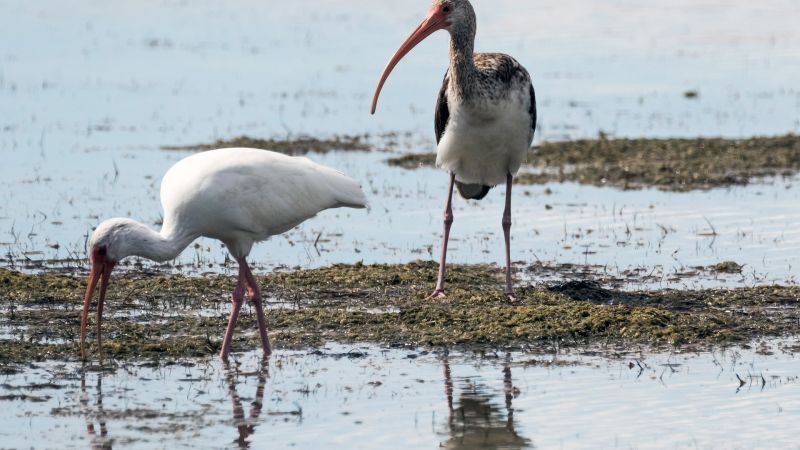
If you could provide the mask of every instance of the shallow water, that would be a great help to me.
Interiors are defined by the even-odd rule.
[[[380,71],[391,53],[422,17],[428,2],[379,2],[362,0],[283,2],[264,0],[211,1],[145,0],[134,2],[0,0],[0,118],[0,265],[34,271],[54,265],[45,260],[83,258],[87,234],[103,217],[130,216],[155,225],[160,219],[158,189],[161,173],[187,153],[162,151],[161,146],[200,143],[243,135],[281,137],[404,132],[392,152],[310,154],[314,160],[340,168],[363,182],[372,206],[368,211],[330,210],[291,232],[258,246],[251,257],[261,269],[326,266],[337,262],[402,263],[437,255],[446,175],[430,168],[409,172],[382,164],[392,153],[432,150],[433,103],[446,65],[446,36],[441,33],[422,45],[397,68],[382,95],[377,116],[368,115],[369,98]],[[695,354],[600,355],[523,353],[482,355],[454,352],[449,355],[412,350],[330,346],[321,354],[280,351],[262,373],[257,354],[241,355],[233,374],[214,359],[185,361],[183,366],[125,366],[104,375],[71,363],[45,362],[0,378],[0,447],[194,447],[199,441],[210,447],[261,446],[327,448],[475,448],[482,444],[503,448],[799,448],[794,431],[800,411],[796,360],[783,342],[770,342],[768,347]],[[536,141],[596,137],[751,136],[800,132],[800,30],[796,25],[800,4],[794,0],[546,1],[475,0],[479,18],[478,50],[504,50],[516,56],[534,75],[541,117]],[[517,188],[515,199],[514,254],[522,279],[538,283],[548,275],[525,270],[532,262],[590,264],[599,275],[622,276],[629,270],[652,275],[646,282],[639,277],[627,287],[687,287],[793,283],[800,242],[797,177],[704,192],[670,193],[557,184]],[[501,188],[479,205],[456,201],[451,262],[502,262]],[[196,272],[230,270],[219,244],[202,240],[176,262]],[[682,276],[729,258],[746,266],[742,275]],[[452,411],[448,403],[447,372],[452,383]]]
[[[638,275],[626,287],[681,287],[726,286],[795,282],[794,270],[800,248],[800,211],[795,179],[774,179],[762,184],[686,194],[661,192],[656,190],[624,191],[568,183],[517,187],[514,208],[513,259],[528,262],[520,265],[520,277],[536,282],[547,279],[547,274],[525,271],[526,265],[536,262],[595,265],[598,274],[626,278],[625,273],[634,270]],[[413,259],[436,259],[440,246],[442,197],[447,177],[434,168],[411,171],[384,166],[385,153],[334,153],[312,156],[317,161],[335,166],[363,181],[372,207],[367,211],[341,209],[326,212],[294,230],[255,247],[250,259],[266,270],[278,267],[321,267],[336,263],[403,263]],[[129,163],[116,181],[105,180],[101,196],[74,197],[74,207],[53,199],[50,183],[30,185],[23,193],[9,190],[4,194],[24,208],[37,208],[31,215],[0,220],[0,225],[10,227],[3,265],[36,270],[41,265],[29,265],[28,259],[82,257],[92,217],[133,216],[155,225],[161,215],[157,196],[158,172],[184,153],[145,151],[130,155]],[[500,224],[504,189],[499,188],[481,203],[455,200],[455,225],[448,259],[455,263],[503,262],[503,244]],[[190,265],[193,272],[233,270],[226,262],[227,250],[215,241],[200,240],[179,258],[178,264]],[[731,259],[746,266],[742,275],[681,277],[698,266],[709,266]],[[640,275],[652,275],[643,282]]]
[[[71,363],[39,363],[21,375],[2,376],[0,421],[5,424],[0,434],[4,447],[102,448],[110,445],[134,448],[190,448],[201,442],[205,447],[224,448],[272,446],[278,448],[368,448],[442,448],[463,449],[494,448],[797,448],[796,423],[800,415],[800,380],[795,356],[782,350],[797,343],[774,341],[754,344],[752,349],[720,349],[710,353],[617,353],[613,348],[600,351],[480,353],[439,353],[416,349],[389,349],[370,346],[330,346],[315,353],[280,351],[263,365],[257,353],[241,354],[230,368],[213,359],[187,360],[168,366],[132,365],[105,372]]]
[[[396,71],[383,95],[378,116],[369,116],[367,109],[374,81],[387,58],[424,12],[426,2],[410,2],[399,10],[390,3],[365,1],[282,3],[243,0],[234,3],[158,1],[109,4],[92,0],[73,3],[0,1],[0,26],[15,38],[0,41],[0,233],[1,265],[32,270],[43,268],[39,260],[81,258],[89,231],[103,218],[127,215],[155,225],[160,219],[158,191],[160,175],[187,152],[162,152],[161,145],[198,143],[245,134],[286,137],[303,133],[323,135],[407,130],[395,151],[432,149],[430,132],[433,102],[446,61],[446,36],[442,33],[420,47]],[[798,4],[780,0],[759,4],[744,1],[652,2],[645,6],[606,0],[598,2],[476,2],[479,18],[479,49],[506,49],[533,71],[539,93],[541,123],[537,140],[590,137],[602,131],[619,136],[746,136],[800,131],[800,94],[794,85],[800,74],[800,35],[792,20]],[[614,277],[634,268],[654,273],[649,285],[684,287],[794,281],[793,268],[798,248],[796,180],[770,180],[767,185],[678,194],[649,191],[628,192],[567,184],[519,189],[515,201],[514,258],[519,261],[593,264]],[[252,258],[261,268],[323,266],[339,262],[405,262],[438,254],[445,175],[435,170],[405,171],[384,166],[388,153],[337,153],[310,157],[346,171],[364,183],[372,206],[368,212],[333,210],[256,249]],[[452,262],[502,262],[500,224],[502,188],[478,206],[457,201]],[[216,242],[203,242],[176,261],[200,271],[224,271],[225,252]],[[746,265],[743,276],[687,279],[675,275],[730,259]],[[682,96],[689,89],[701,93],[695,101]]]

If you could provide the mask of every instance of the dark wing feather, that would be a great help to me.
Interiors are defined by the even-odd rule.
[[[532,140],[536,130],[537,124],[537,109],[535,91],[533,86],[531,83],[530,88],[530,94],[531,100],[530,113],[532,124],[531,140]]]
[[[436,140],[438,145],[445,132],[449,119],[449,109],[447,101],[447,93],[449,81],[448,72],[445,75],[438,97],[435,112],[435,124]]]
[[[474,56],[475,66],[481,71],[487,74],[487,77],[497,82],[505,89],[511,89],[518,82],[524,83],[529,86],[531,102],[529,112],[531,119],[531,142],[535,132],[537,121],[537,113],[535,93],[531,77],[527,70],[512,57],[508,55],[500,53],[479,53]]]

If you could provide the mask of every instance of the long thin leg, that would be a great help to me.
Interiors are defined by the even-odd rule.
[[[227,329],[223,341],[222,348],[220,354],[220,359],[227,360],[231,347],[234,330],[243,303],[245,287],[245,282],[244,271],[241,265],[240,265],[237,285],[232,295],[232,308]]]
[[[444,283],[446,272],[446,263],[447,253],[450,231],[452,225],[454,221],[454,217],[452,211],[452,198],[455,179],[455,174],[451,172],[446,201],[444,216],[443,236],[442,251],[440,261],[437,284],[434,292],[427,298],[444,298],[446,295],[444,287]]]
[[[240,267],[243,268],[245,279],[250,289],[251,300],[253,303],[255,309],[260,336],[264,355],[267,356],[271,354],[271,347],[268,335],[265,316],[263,309],[262,298],[258,284],[249,267],[244,257],[239,260]]]
[[[512,223],[511,212],[512,187],[513,181],[513,176],[509,173],[507,176],[506,203],[502,221],[502,226],[504,231],[505,243],[506,269],[506,284],[505,293],[509,298],[509,300],[514,301],[516,300],[513,289],[512,283],[510,247],[510,231]]]

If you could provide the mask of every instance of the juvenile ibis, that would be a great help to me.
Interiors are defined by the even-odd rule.
[[[505,292],[510,300],[514,300],[511,272],[510,243],[512,183],[527,155],[536,127],[536,101],[530,75],[513,57],[498,53],[473,53],[476,30],[476,15],[469,0],[434,0],[428,15],[391,58],[383,72],[372,100],[371,113],[375,113],[379,95],[389,75],[401,59],[426,38],[438,30],[447,30],[451,35],[449,65],[438,98],[435,114],[435,131],[438,146],[436,164],[451,173],[445,206],[443,243],[437,284],[431,298],[445,298],[444,282],[448,240],[453,219],[452,208],[452,194],[454,185],[464,199],[482,200],[493,186],[506,182],[505,208],[502,220],[505,240],[506,278]]]
[[[159,262],[174,259],[192,242],[201,236],[216,239],[224,243],[239,265],[238,281],[232,296],[233,304],[220,355],[225,360],[230,350],[234,330],[246,290],[254,306],[264,354],[268,355],[271,351],[259,287],[246,259],[255,243],[289,230],[326,209],[340,207],[363,208],[367,205],[366,197],[356,181],[330,168],[299,157],[292,157],[269,151],[244,148],[230,148],[208,151],[190,156],[177,163],[164,175],[161,186],[161,201],[164,212],[163,226],[159,232],[131,219],[109,219],[97,227],[89,243],[91,269],[83,306],[80,335],[81,356],[85,358],[85,343],[89,310],[95,288],[100,284],[97,312],[97,342],[101,348],[101,323],[105,297],[112,271],[117,263],[128,256],[136,256]]]

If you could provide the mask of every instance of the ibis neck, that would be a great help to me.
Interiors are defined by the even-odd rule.
[[[478,72],[475,66],[474,59],[474,46],[476,31],[474,18],[456,26],[451,30],[450,51],[450,65],[449,70],[451,82],[451,87],[456,95],[463,98],[471,96],[477,87],[477,78]]]
[[[159,233],[142,224],[130,233],[128,237],[129,243],[130,241],[128,252],[131,256],[137,256],[158,262],[164,262],[177,258],[184,249],[199,236],[184,231],[166,224]]]

